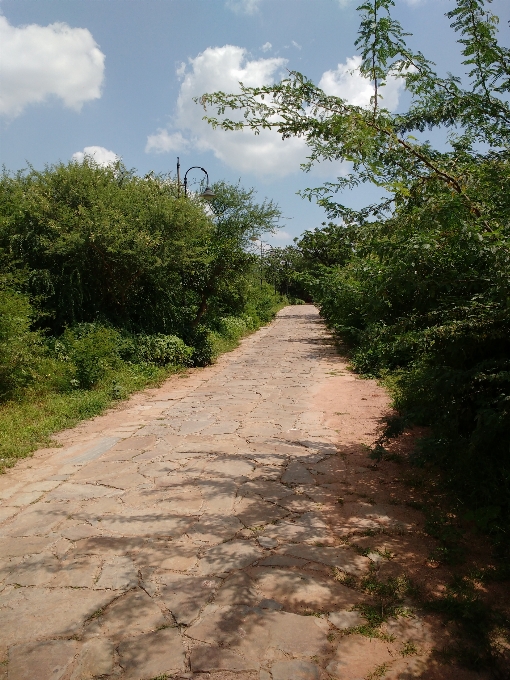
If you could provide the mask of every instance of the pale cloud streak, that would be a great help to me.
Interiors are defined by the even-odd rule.
[[[145,150],[148,153],[152,152],[159,153],[180,152],[186,150],[190,147],[191,142],[183,136],[181,132],[169,133],[169,131],[164,129],[159,129],[156,133],[148,136],[147,142]]]
[[[85,102],[100,98],[104,74],[104,64],[105,56],[100,50],[92,35],[87,29],[70,27],[64,23],[55,23],[48,26],[32,25],[17,27],[11,26],[5,16],[0,16],[0,42],[2,46],[0,77],[0,114],[12,118],[20,115],[26,106],[41,103],[53,96],[60,98],[66,107],[79,111]]]
[[[237,14],[242,14],[253,15],[258,11],[261,0],[226,0],[225,4],[227,8],[231,10]]]

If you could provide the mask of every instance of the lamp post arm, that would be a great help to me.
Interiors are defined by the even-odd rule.
[[[209,187],[209,178],[208,174],[206,170],[200,166],[191,166],[186,172],[184,176],[184,182],[183,180],[184,188],[184,192],[186,197],[187,195],[187,175],[190,170],[195,169],[199,169],[203,172],[205,173],[206,177],[207,187]]]

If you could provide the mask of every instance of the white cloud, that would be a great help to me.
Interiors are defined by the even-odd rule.
[[[72,159],[80,163],[84,161],[85,158],[91,158],[99,165],[104,167],[115,164],[120,159],[115,152],[112,151],[100,146],[91,146],[83,148],[83,151],[78,151],[73,154]]]
[[[263,130],[257,136],[250,130],[231,132],[214,129],[203,120],[204,110],[192,100],[207,92],[221,91],[231,93],[239,92],[239,81],[249,87],[265,85],[280,79],[287,61],[282,58],[264,58],[250,60],[246,50],[237,46],[227,45],[222,47],[208,48],[190,61],[185,68],[179,66],[179,74],[182,80],[175,112],[170,129],[159,129],[147,139],[146,152],[165,153],[195,150],[200,152],[210,151],[228,166],[243,173],[257,174],[263,177],[282,176],[297,172],[309,153],[304,139],[294,137],[283,141],[275,131]],[[369,106],[372,94],[372,84],[359,73],[360,57],[354,56],[333,70],[324,73],[319,84],[326,93],[341,97],[354,105]],[[324,163],[314,166],[312,173],[319,177],[330,179],[347,173],[348,165],[339,161],[332,163]],[[399,91],[403,84],[401,80],[390,79],[384,91],[384,105],[393,110],[398,104]],[[231,116],[242,120],[242,112],[230,112]]]
[[[250,61],[244,48],[228,45],[219,48],[208,48],[190,61],[187,69],[182,75],[182,81],[172,126],[173,130],[159,130],[147,139],[146,152],[163,152],[195,147],[199,151],[212,151],[217,158],[236,170],[263,175],[280,176],[299,171],[299,165],[306,160],[307,148],[303,139],[293,138],[283,141],[277,133],[263,130],[257,137],[249,130],[234,132],[214,130],[203,120],[204,110],[194,102],[192,98],[214,91],[234,92],[239,91],[239,81],[248,86],[258,86],[271,83],[280,78],[286,62],[283,58],[264,58]]]
[[[190,141],[183,137],[181,132],[170,133],[164,129],[159,129],[156,134],[150,135],[148,137],[145,149],[146,153],[153,152],[157,153],[178,152],[186,150],[190,145]]]
[[[272,49],[272,45],[270,42],[266,42],[265,44],[261,46],[261,50],[264,52],[266,52]]]
[[[245,14],[252,15],[257,12],[259,8],[259,4],[261,0],[226,0],[225,4],[227,8],[233,11],[238,14]]]
[[[70,27],[64,23],[55,23],[45,27],[34,24],[21,27],[12,27],[4,16],[0,16],[0,41],[2,48],[0,78],[0,113],[10,117],[18,116],[27,105],[42,102],[52,95],[61,98],[65,106],[79,111],[84,102],[100,98],[104,72],[104,63],[105,55],[101,52],[92,35],[87,29]]]
[[[292,40],[291,43],[296,49],[301,50],[302,48],[302,46],[298,43],[296,41]]]
[[[370,100],[373,95],[373,86],[370,80],[362,76],[359,70],[362,61],[360,56],[354,56],[347,59],[345,64],[339,64],[337,69],[326,71],[319,82],[319,86],[326,94],[339,97],[346,100],[353,105],[366,107],[370,105]],[[388,77],[386,86],[380,89],[383,107],[393,112],[398,106],[400,92],[404,86],[404,81],[400,78]]]

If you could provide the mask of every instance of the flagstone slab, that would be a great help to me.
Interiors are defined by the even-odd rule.
[[[84,475],[84,481],[94,484],[102,485],[117,489],[127,489],[136,487],[147,483],[146,478],[138,472],[136,464],[127,466],[123,465],[120,469],[113,469],[101,471],[96,469],[89,475]],[[74,482],[75,477],[72,478]]]
[[[283,467],[288,461],[288,457],[283,454],[276,454],[275,452],[271,452],[263,453],[257,451],[255,452],[246,452],[246,456],[253,460],[260,465],[266,465],[279,466]]]
[[[17,493],[8,499],[4,501],[5,505],[9,507],[10,506],[17,508],[27,506],[36,501],[43,495],[43,491],[33,491],[29,492]]]
[[[83,500],[99,498],[105,496],[113,496],[120,493],[119,490],[108,486],[91,483],[87,484],[75,483],[71,480],[63,483],[46,496],[46,500],[55,500],[59,501],[66,500]]]
[[[138,469],[141,474],[146,477],[152,478],[152,479],[165,477],[179,468],[178,462],[164,460],[162,461],[154,461],[140,465]]]
[[[74,550],[74,555],[99,555],[103,556],[114,555],[124,555],[137,550],[143,549],[146,542],[144,538],[136,537],[123,537],[101,536],[78,541]]]
[[[369,638],[358,635],[350,635],[340,639],[336,646],[333,658],[326,667],[327,672],[336,680],[358,680],[366,677],[384,664],[393,661],[394,657],[389,648],[388,644],[376,638]]]
[[[227,649],[220,648],[203,645],[192,648],[190,659],[192,671],[198,673],[220,671],[232,671],[236,672],[243,671],[257,671],[260,667],[260,662],[255,659],[250,658],[246,658]]]
[[[87,538],[93,537],[101,534],[97,528],[85,523],[81,523],[59,530],[60,535],[69,540],[75,542],[82,539]]]
[[[309,611],[329,611],[340,608],[346,609],[355,605],[365,599],[361,594],[336,582],[332,577],[326,577],[310,574],[300,570],[276,569],[265,567],[256,567],[249,570],[250,577],[254,580],[257,590],[261,592],[264,597],[276,600],[284,605],[286,610],[298,612]]]
[[[168,488],[163,486],[163,493],[161,493],[161,498],[157,503],[157,508],[158,512],[168,514],[188,516],[195,516],[199,515],[204,504],[201,492],[196,486],[186,485]]]
[[[228,515],[224,517],[219,514],[203,514],[200,520],[194,524],[187,534],[194,543],[200,545],[200,544],[215,545],[230,540],[235,536],[243,529],[243,525],[237,517]]]
[[[16,566],[5,580],[6,583],[15,584],[21,586],[38,586],[48,584],[54,577],[59,568],[59,561],[50,553],[44,553],[33,555],[26,558]]]
[[[159,576],[159,597],[179,625],[188,625],[197,618],[201,610],[211,599],[222,582],[220,579],[191,576],[167,572]]]
[[[249,477],[253,471],[255,466],[248,461],[233,456],[228,458],[218,459],[207,464],[205,470],[208,476],[216,476],[220,478],[234,478],[234,479],[246,476]]]
[[[52,585],[60,587],[83,588],[92,588],[98,575],[100,573],[102,561],[97,556],[82,557],[67,559],[61,562],[60,570],[53,580]]]
[[[3,526],[1,532],[3,537],[9,536],[14,537],[46,535],[51,531],[67,517],[72,511],[74,506],[63,503],[54,503],[38,502],[21,511],[13,520]],[[2,544],[5,538],[1,538]]]
[[[138,571],[131,559],[125,556],[114,556],[106,561],[102,569],[101,574],[94,587],[98,589],[125,590],[134,587],[138,584]]]
[[[251,660],[260,662],[269,646],[271,633],[267,611],[253,607],[243,606],[233,606],[219,607],[212,605],[205,609],[200,620],[192,625],[187,630],[187,636],[195,640],[212,645],[221,647]]]
[[[165,488],[157,488],[151,484],[146,484],[147,488],[139,488],[127,491],[126,493],[122,495],[122,504],[117,506],[113,509],[109,511],[117,514],[128,508],[134,508],[147,510],[149,509],[153,510],[163,499],[167,493]]]
[[[133,472],[137,471],[137,466],[132,464],[121,463],[114,461],[109,461],[97,460],[84,466],[73,475],[73,483],[82,482],[95,482],[98,478],[118,473]]]
[[[316,543],[318,542],[326,544],[334,542],[331,531],[327,524],[323,521],[318,513],[314,512],[305,513],[294,522],[283,520],[267,527],[263,532],[263,536],[276,539],[281,542],[306,543]]]
[[[68,516],[81,522],[89,522],[94,518],[98,519],[107,514],[120,512],[124,504],[123,500],[125,493],[117,491],[111,496],[93,499],[80,502],[80,510],[70,510]]]
[[[200,621],[192,625],[187,631],[188,636],[199,641],[224,647],[247,658],[258,660],[262,659],[270,647],[293,656],[310,657],[320,653],[327,645],[325,633],[316,622],[315,617],[300,616],[291,613],[244,606],[218,607],[212,605],[205,609]]]
[[[114,669],[114,647],[111,641],[103,638],[94,638],[84,643],[82,647],[75,667],[71,676],[70,680],[90,680],[93,678],[101,677],[110,675]]]
[[[215,425],[211,425],[204,429],[203,432],[204,434],[217,435],[215,436],[234,433],[238,428],[240,424],[239,421],[231,421],[225,420]]]
[[[77,589],[39,588],[19,588],[4,596],[0,594],[0,645],[8,646],[44,638],[75,635],[80,632],[87,618],[110,602],[113,596],[112,592]]]
[[[278,500],[278,504],[291,512],[297,513],[314,512],[317,510],[317,503],[304,494],[293,494],[295,495],[290,495]]]
[[[347,548],[324,546],[302,545],[289,545],[280,547],[279,554],[288,555],[315,562],[319,562],[357,576],[367,572],[371,562],[369,558],[357,554],[353,551]]]
[[[163,512],[160,514],[155,510],[147,510],[141,509],[130,512],[127,510],[122,514],[104,516],[100,523],[102,529],[124,536],[167,536],[178,537],[187,532],[196,521],[190,517],[176,515],[170,516]]]
[[[157,441],[157,437],[153,435],[145,436],[137,436],[135,434],[117,443],[111,450],[112,453],[123,451],[133,450],[142,451],[148,449],[156,444]]]
[[[256,590],[253,580],[244,572],[235,572],[226,578],[219,590],[215,593],[214,603],[221,606],[232,605],[245,605],[256,606],[260,601],[261,597],[260,593]]]
[[[248,527],[253,526],[259,526],[270,523],[287,515],[288,511],[274,504],[255,498],[243,498],[235,504],[235,514],[244,525]]]
[[[91,445],[89,444],[85,451],[83,451],[79,454],[67,460],[67,463],[77,465],[87,463],[100,457],[119,442],[120,437],[114,436],[103,437],[98,440],[94,440]],[[69,453],[70,449],[66,451]]]
[[[73,640],[51,640],[40,642],[32,642],[13,646],[9,651],[8,680],[60,680],[67,672],[73,662],[79,648],[79,643]]]
[[[263,497],[265,500],[275,502],[285,497],[293,494],[293,492],[285,486],[275,481],[256,480],[246,482],[239,487],[239,495],[250,497],[255,495]],[[280,472],[276,471],[279,476]]]
[[[260,566],[283,567],[303,567],[308,564],[307,560],[287,555],[273,554],[257,562]]]
[[[125,641],[120,644],[118,649],[120,664],[124,671],[123,680],[147,680],[168,674],[184,671],[185,651],[178,628],[166,628],[156,632],[145,634]]]
[[[282,476],[282,483],[292,485],[307,484],[311,484],[315,483],[315,478],[300,462],[292,461],[287,467]]]
[[[21,482],[15,483],[12,479],[6,478],[2,479],[4,480],[0,480],[0,500],[4,501],[9,498],[13,495],[21,488]]]
[[[344,610],[342,611],[336,611],[328,613],[328,620],[337,628],[341,630],[346,630],[350,628],[354,628],[362,625],[366,623],[366,621],[360,613],[359,611],[354,611]]]
[[[115,641],[155,630],[169,623],[156,603],[144,590],[139,588],[129,591],[119,598],[118,594],[110,593],[110,598],[116,597],[112,604],[103,611],[98,609],[94,619],[88,623],[86,633],[89,638],[99,635],[103,635]]]
[[[209,514],[216,514],[224,517],[232,514],[233,507],[236,497],[238,485],[230,480],[215,481],[211,480],[197,479],[197,484],[204,500],[204,504],[203,511]]]
[[[299,660],[293,660],[291,661],[281,661],[271,666],[272,680],[320,680],[321,676],[319,667],[312,662]]]
[[[55,537],[44,537],[33,536],[29,537],[3,537],[0,539],[1,543],[1,551],[2,557],[13,557],[33,554],[43,552],[55,539]]]
[[[220,544],[205,551],[203,558],[199,560],[198,571],[201,575],[217,574],[243,568],[252,563],[262,556],[263,552],[254,542],[243,540],[235,540]]]
[[[142,550],[132,553],[132,558],[137,565],[141,567],[151,567],[162,570],[185,571],[194,567],[198,561],[198,546],[188,539],[184,538],[173,541],[154,540],[149,542],[144,545]]]
[[[1,523],[10,518],[14,516],[19,510],[20,509],[16,506],[12,506],[8,507],[4,506],[5,507],[0,507],[0,523]]]

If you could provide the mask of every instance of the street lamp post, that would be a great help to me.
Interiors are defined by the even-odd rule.
[[[184,194],[187,198],[187,176],[190,171],[194,169],[199,169],[205,174],[206,178],[206,187],[199,197],[207,201],[211,201],[216,197],[209,185],[209,178],[208,174],[206,170],[200,166],[191,166],[186,172],[184,176],[183,187],[184,185]],[[180,196],[180,161],[178,156],[177,161],[177,174],[178,196]]]
[[[262,288],[263,284],[263,264],[264,250],[264,246],[268,246],[271,250],[272,249],[271,245],[265,242],[263,242],[260,238],[260,263],[259,267],[260,271],[260,288]],[[253,236],[249,238],[253,242],[255,242],[259,240],[257,237]]]

